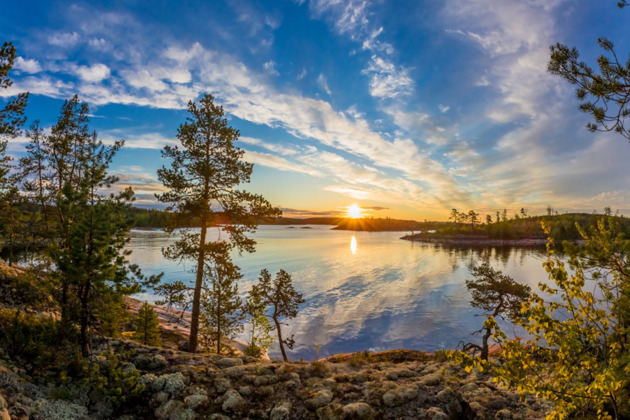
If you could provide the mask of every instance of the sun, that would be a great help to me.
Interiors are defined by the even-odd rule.
[[[348,212],[348,217],[353,218],[361,218],[362,216],[362,209],[356,204],[352,204],[352,205],[348,207],[347,214]]]

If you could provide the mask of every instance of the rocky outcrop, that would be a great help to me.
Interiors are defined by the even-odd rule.
[[[59,418],[75,419],[122,418],[126,420],[152,418],[164,420],[205,418],[226,419],[234,418],[303,419],[444,419],[505,418],[507,412],[514,419],[544,418],[548,407],[532,397],[523,403],[515,394],[496,387],[489,377],[474,371],[470,373],[420,352],[398,351],[373,354],[362,353],[353,357],[335,357],[330,360],[311,363],[252,362],[251,358],[190,354],[172,350],[142,346],[126,340],[107,340],[96,344],[94,358],[106,359],[100,354],[109,351],[126,358],[121,365],[126,375],[135,376],[142,387],[138,396],[119,406],[93,401],[89,389],[81,389],[79,385],[61,395],[50,385],[34,385],[11,369],[0,370],[0,420]]]

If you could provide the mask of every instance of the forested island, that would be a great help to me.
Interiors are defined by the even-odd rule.
[[[559,215],[529,216],[502,220],[498,216],[496,221],[484,223],[460,221],[441,224],[433,229],[426,229],[424,225],[420,232],[406,235],[400,239],[414,241],[463,246],[544,246],[551,240],[560,245],[563,241],[578,242],[584,240],[584,231],[596,227],[603,214],[573,213],[567,213]],[[630,234],[630,219],[620,216],[611,216],[605,208],[603,213],[616,222],[619,229],[626,235]]]

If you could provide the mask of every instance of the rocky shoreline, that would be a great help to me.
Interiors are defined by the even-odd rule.
[[[192,354],[169,349],[143,346],[128,340],[98,339],[90,362],[104,370],[112,363],[111,354],[116,354],[125,376],[137,378],[141,391],[120,408],[108,401],[95,399],[93,393],[79,383],[71,383],[60,389],[49,384],[35,384],[18,369],[0,365],[0,419],[100,419],[115,418],[123,420],[144,419],[174,420],[199,419],[382,419],[543,419],[549,407],[532,396],[520,401],[518,395],[496,386],[489,375],[474,371],[470,373],[433,355],[415,351],[403,350],[373,354],[359,353],[325,361],[285,363],[256,360],[247,356],[231,357],[209,354]]]

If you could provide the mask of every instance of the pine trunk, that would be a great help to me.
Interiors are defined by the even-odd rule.
[[[194,353],[197,351],[200,309],[201,292],[203,281],[203,273],[205,257],[205,247],[207,228],[207,219],[205,211],[201,218],[201,229],[196,277],[195,287],[194,291],[192,307],[192,312],[190,332],[189,345],[188,351]]]

